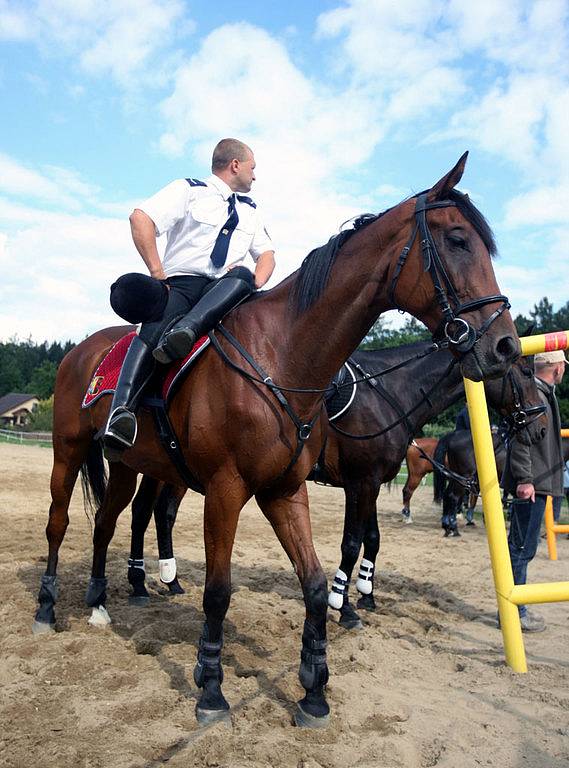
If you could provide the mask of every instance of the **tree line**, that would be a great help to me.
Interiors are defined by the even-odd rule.
[[[31,428],[38,429],[48,429],[51,422],[51,398],[53,394],[57,369],[63,358],[75,345],[70,341],[37,344],[30,339],[22,341],[15,338],[0,344],[0,397],[11,392],[35,394],[42,402]],[[513,319],[519,335],[539,334],[551,331],[569,329],[569,301],[556,312],[552,303],[544,296],[526,316],[519,314]],[[429,331],[414,318],[410,318],[398,329],[390,328],[383,319],[379,318],[360,345],[361,349],[393,347],[418,341],[431,339]],[[456,415],[463,403],[458,403],[439,416],[425,431],[434,434],[439,434],[452,428]],[[565,425],[569,425],[569,370],[563,382],[557,389],[562,421]]]

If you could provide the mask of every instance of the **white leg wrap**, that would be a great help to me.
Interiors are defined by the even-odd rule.
[[[328,601],[329,606],[337,610],[341,609],[343,604],[344,595],[348,582],[347,575],[340,569],[338,569],[333,581],[332,588],[329,594]]]
[[[359,592],[364,595],[370,595],[373,589],[374,564],[365,558],[363,558],[361,562],[356,587]]]
[[[111,623],[111,619],[105,607],[101,605],[102,606],[92,608],[92,616],[88,619],[88,623],[93,626],[99,627],[103,627],[107,626]]]
[[[159,567],[160,579],[162,582],[167,584],[172,582],[175,579],[177,571],[176,566],[176,561],[174,557],[167,559],[159,559]]]

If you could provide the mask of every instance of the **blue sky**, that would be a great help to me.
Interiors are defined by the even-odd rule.
[[[569,7],[566,0],[477,0],[292,0],[288,3],[163,0],[0,0],[0,268],[0,338],[79,339],[98,328],[119,321],[108,306],[108,287],[121,272],[145,270],[131,242],[127,215],[135,204],[174,178],[208,175],[212,147],[223,135],[240,137],[256,150],[258,180],[253,191],[277,246],[277,280],[296,268],[308,250],[326,240],[347,218],[364,211],[378,211],[437,181],[467,148],[471,154],[462,184],[495,229],[501,256],[495,265],[500,288],[511,297],[514,312],[526,312],[545,294],[558,307],[566,302],[569,231]]]

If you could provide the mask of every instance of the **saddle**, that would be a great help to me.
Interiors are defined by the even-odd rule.
[[[330,384],[331,392],[325,396],[325,405],[329,421],[333,421],[345,413],[351,406],[355,397],[356,389],[356,376],[353,369],[347,361],[333,378]]]

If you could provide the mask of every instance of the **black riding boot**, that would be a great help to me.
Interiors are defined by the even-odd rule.
[[[125,357],[112,402],[109,417],[103,437],[104,455],[110,461],[119,460],[122,451],[133,446],[136,437],[137,429],[135,410],[143,388],[153,371],[154,363],[150,349],[147,345],[139,336],[135,334]]]
[[[238,277],[228,276],[222,278],[204,295],[190,311],[169,330],[165,333],[153,353],[155,359],[161,363],[166,364],[174,360],[183,358],[189,354],[193,346],[200,337],[211,329],[234,307],[254,290],[252,282]]]

